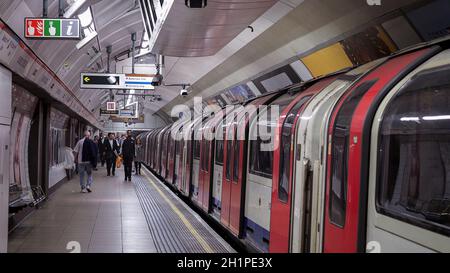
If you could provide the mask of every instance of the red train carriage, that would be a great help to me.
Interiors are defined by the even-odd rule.
[[[328,171],[326,187],[326,192],[324,242],[324,252],[353,252],[365,250],[365,229],[366,193],[367,185],[361,185],[361,156],[362,134],[361,130],[364,126],[364,120],[370,105],[374,98],[384,90],[389,89],[415,67],[421,64],[435,52],[436,48],[429,48],[401,55],[388,60],[383,64],[372,71],[346,92],[334,110],[331,118],[328,132],[331,148],[328,152]]]
[[[272,190],[270,220],[270,243],[269,252],[289,252],[289,238],[292,215],[292,203],[293,177],[294,146],[296,126],[298,120],[305,106],[312,97],[323,90],[335,80],[334,75],[333,77],[322,79],[308,88],[301,86],[296,90],[296,88],[291,89],[291,92],[296,91],[300,91],[299,95],[295,97],[282,113],[277,125],[274,141],[275,151],[274,149],[273,169]]]

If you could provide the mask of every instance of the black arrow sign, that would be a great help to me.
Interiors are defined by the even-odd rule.
[[[83,77],[83,84],[90,85],[119,85],[120,83],[120,78],[117,76],[112,76],[114,77],[108,76],[102,76],[104,75],[99,76],[95,75],[87,75]],[[111,79],[115,79],[115,82],[111,82]]]
[[[100,109],[100,115],[118,115],[119,113],[119,111],[118,110],[114,111],[110,111],[102,109]]]

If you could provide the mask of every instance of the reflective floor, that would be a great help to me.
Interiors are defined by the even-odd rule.
[[[8,253],[72,253],[71,245],[81,245],[81,253],[152,253],[156,251],[150,232],[133,184],[124,182],[123,168],[118,170],[115,177],[107,177],[105,167],[94,173],[94,180],[93,193],[85,194],[80,193],[79,178],[75,177],[69,182],[63,184],[41,209],[37,210],[9,235]]]

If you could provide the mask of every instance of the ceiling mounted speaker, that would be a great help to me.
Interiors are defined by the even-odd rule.
[[[187,7],[192,8],[205,8],[207,5],[207,0],[185,0],[185,3]]]

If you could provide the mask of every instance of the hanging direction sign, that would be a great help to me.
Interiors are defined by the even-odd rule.
[[[117,110],[112,111],[108,110],[100,109],[100,115],[119,115],[119,111]]]
[[[123,110],[119,110],[119,112],[118,117],[121,118],[136,118],[136,114],[135,110],[131,109],[121,109]]]
[[[25,18],[24,30],[25,34],[25,38],[32,39],[80,39],[80,23],[79,19],[52,18]]]
[[[155,78],[151,75],[139,75],[125,74],[125,87],[129,89],[139,89],[139,90],[152,88],[154,89],[153,83]]]
[[[80,85],[81,89],[124,89],[147,90],[155,90],[155,78],[151,75],[143,75],[123,74],[85,73],[81,73],[81,83]]]
[[[114,102],[107,102],[107,111],[115,111],[117,110],[117,106],[116,102],[112,101]]]

